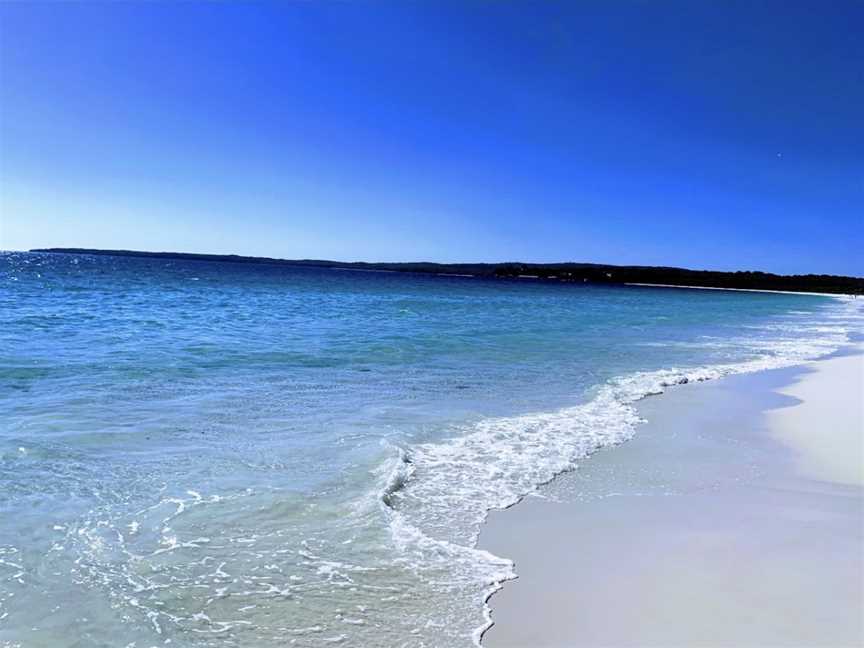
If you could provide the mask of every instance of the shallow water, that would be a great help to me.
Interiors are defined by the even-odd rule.
[[[857,303],[813,296],[592,286],[166,260],[13,253],[0,258],[0,646],[262,646],[307,645],[470,646],[486,623],[483,598],[514,571],[509,560],[474,549],[478,528],[489,508],[507,506],[597,448],[627,440],[639,419],[631,403],[677,382],[793,364],[834,350],[861,324]]]

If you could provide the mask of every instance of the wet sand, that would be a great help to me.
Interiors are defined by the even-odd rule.
[[[839,647],[864,645],[864,490],[861,486],[864,380],[864,356],[847,352],[805,366],[732,377],[713,382],[681,386],[640,403],[639,412],[648,420],[629,443],[599,452],[583,462],[577,471],[559,477],[538,494],[505,511],[492,513],[480,539],[480,547],[515,560],[518,579],[508,583],[490,601],[495,625],[483,636],[484,647],[591,646],[782,646]]]

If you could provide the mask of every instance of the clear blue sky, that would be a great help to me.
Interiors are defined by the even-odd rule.
[[[490,2],[216,3],[2,3],[0,11],[0,249],[65,246],[167,250],[352,260],[525,261],[582,261],[864,275],[864,2]]]

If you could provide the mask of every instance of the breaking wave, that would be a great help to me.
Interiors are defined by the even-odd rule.
[[[516,575],[513,562],[477,548],[480,528],[490,510],[508,508],[562,473],[575,469],[578,462],[600,449],[620,444],[632,438],[641,419],[634,405],[643,398],[663,393],[669,387],[741,374],[792,366],[827,355],[848,342],[849,324],[861,322],[861,313],[850,305],[829,317],[837,325],[785,328],[785,338],[739,340],[739,344],[761,349],[760,355],[748,361],[686,368],[671,368],[620,376],[594,388],[585,403],[553,411],[480,420],[447,440],[394,449],[393,456],[383,469],[380,502],[396,545],[419,571],[458,563],[462,589],[472,589],[482,604],[483,623],[473,631],[472,638],[476,646],[492,624],[488,598]]]

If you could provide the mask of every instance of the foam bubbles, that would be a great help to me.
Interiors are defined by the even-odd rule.
[[[476,548],[480,527],[490,510],[508,508],[561,473],[576,468],[578,462],[599,449],[623,443],[633,436],[641,419],[633,405],[642,398],[662,393],[672,386],[715,379],[730,375],[795,365],[825,355],[848,341],[849,325],[860,321],[860,313],[847,303],[833,312],[834,325],[789,323],[760,326],[760,336],[736,340],[739,348],[751,349],[749,360],[685,368],[671,368],[623,375],[595,388],[587,402],[555,411],[484,419],[444,440],[394,450],[394,456],[382,472],[384,476],[380,497],[396,545],[420,570],[442,562],[457,566],[465,588],[473,581],[478,600],[483,606],[483,622],[471,635],[476,645],[491,622],[487,600],[504,582],[516,576],[512,562]]]

